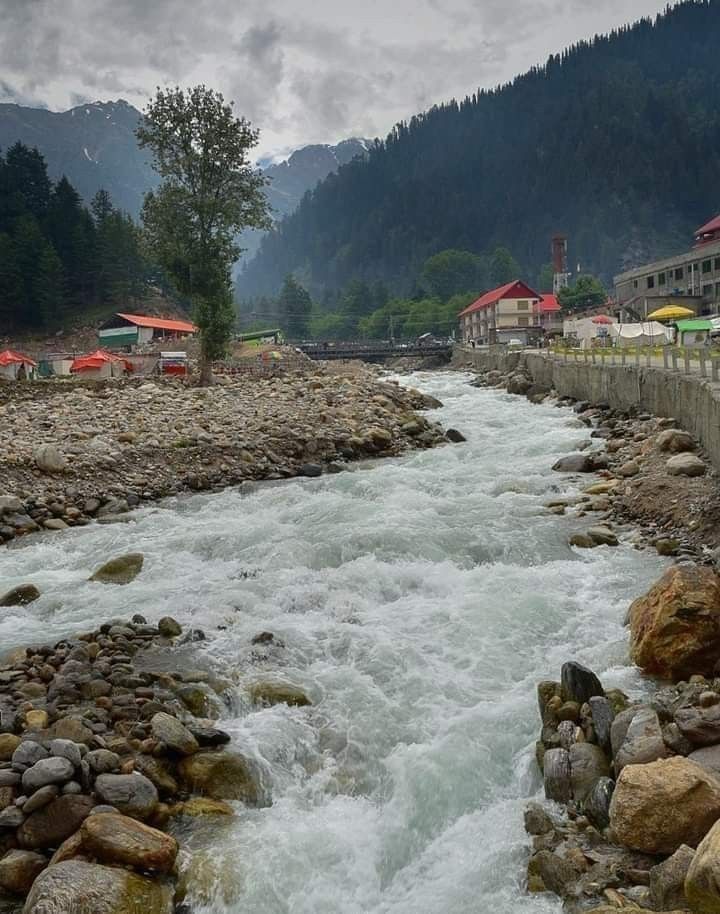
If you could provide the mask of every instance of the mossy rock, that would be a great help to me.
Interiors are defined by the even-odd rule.
[[[103,565],[90,577],[90,581],[106,584],[126,584],[134,580],[143,568],[144,556],[140,553],[130,553],[111,560]]]
[[[256,775],[251,766],[244,757],[236,753],[221,750],[217,751],[199,752],[182,760],[177,769],[183,785],[191,792],[217,800],[240,800],[253,805],[262,805],[262,791]]]
[[[234,816],[234,809],[226,802],[208,797],[191,797],[188,801],[177,803],[170,807],[169,812],[170,816],[185,816],[194,818],[210,816]]]
[[[250,693],[252,700],[255,704],[268,705],[284,704],[297,707],[308,706],[313,704],[302,689],[287,683],[263,681],[250,686]]]

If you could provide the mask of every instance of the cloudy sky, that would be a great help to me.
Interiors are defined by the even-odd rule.
[[[440,101],[506,80],[574,41],[662,9],[666,0],[257,0],[0,0],[0,100],[62,110],[87,101],[123,98],[140,107],[156,85],[205,83],[221,90],[262,132],[261,153],[272,156],[311,142],[334,142],[345,137],[384,135],[395,122]]]

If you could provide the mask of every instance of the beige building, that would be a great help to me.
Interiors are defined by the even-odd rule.
[[[623,272],[614,278],[616,301],[621,318],[635,317],[643,319],[655,310],[671,303],[690,308],[697,315],[706,315],[720,312],[720,215],[695,231],[693,248],[686,253],[663,259],[647,265]]]
[[[538,339],[543,334],[541,305],[544,297],[533,290],[522,281],[516,280],[488,292],[472,303],[459,314],[463,342],[474,341],[481,344],[505,343],[512,339],[526,344]]]

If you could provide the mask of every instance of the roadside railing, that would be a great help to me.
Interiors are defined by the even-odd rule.
[[[559,346],[554,346],[545,351],[566,362],[606,365],[633,365],[637,367],[655,367],[688,374],[698,371],[701,377],[708,377],[715,381],[720,381],[720,349],[682,347],[602,347],[586,349],[575,349]]]

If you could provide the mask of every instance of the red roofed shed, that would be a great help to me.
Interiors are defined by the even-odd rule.
[[[128,349],[134,346],[150,344],[157,339],[161,340],[176,339],[192,336],[198,332],[198,328],[190,321],[133,314],[120,312],[115,315],[100,328],[98,336],[102,346],[114,349]]]
[[[18,380],[34,376],[35,370],[38,364],[34,360],[22,353],[8,349],[0,352],[0,378],[7,380]]]
[[[483,343],[528,343],[538,338],[542,333],[536,307],[542,301],[542,296],[521,280],[515,280],[487,292],[463,310],[459,315],[463,340]]]

